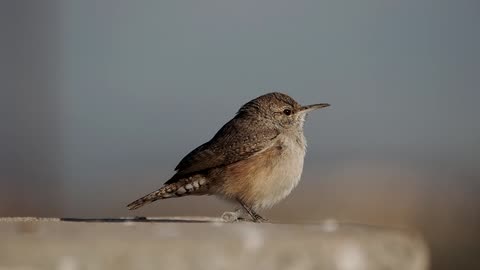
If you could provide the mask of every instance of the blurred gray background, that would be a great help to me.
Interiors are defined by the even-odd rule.
[[[433,269],[478,269],[473,257],[480,249],[480,108],[480,3],[474,0],[448,1],[384,1],[377,0],[355,1],[218,0],[194,1],[61,0],[35,1],[19,0],[0,2],[0,216],[33,215],[38,216],[101,217],[137,215],[218,215],[232,207],[213,198],[201,197],[162,201],[132,213],[124,207],[130,201],[158,187],[171,176],[178,161],[193,148],[210,139],[244,102],[272,90],[288,93],[301,103],[329,102],[333,107],[311,114],[305,126],[309,145],[302,182],[289,198],[264,215],[278,222],[318,222],[326,218],[419,230],[432,247]]]

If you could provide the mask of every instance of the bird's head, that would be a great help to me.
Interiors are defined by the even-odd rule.
[[[280,129],[302,129],[305,118],[308,113],[314,110],[331,106],[326,103],[315,104],[304,106],[301,105],[288,95],[277,92],[273,92],[258,97],[250,101],[241,107],[237,114],[249,117],[253,117],[258,120],[262,120],[272,124]]]

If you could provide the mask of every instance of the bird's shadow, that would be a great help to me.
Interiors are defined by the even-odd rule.
[[[150,223],[215,223],[222,222],[215,218],[200,218],[190,217],[186,218],[176,217],[170,217],[166,218],[158,217],[145,217],[138,216],[134,217],[109,218],[70,218],[68,217],[59,219],[65,222],[72,222],[103,223],[118,223],[129,222]]]

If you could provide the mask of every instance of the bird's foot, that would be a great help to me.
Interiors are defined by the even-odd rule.
[[[264,223],[269,222],[269,220],[255,213],[254,214],[252,217],[252,221],[256,223]]]
[[[237,210],[238,211],[228,212],[224,212],[221,216],[221,217],[224,222],[228,222],[231,223],[240,221],[244,220],[241,216],[242,213],[241,212]]]
[[[241,201],[242,200],[237,200],[243,208],[248,214],[251,217],[252,221],[252,222],[259,223],[263,223],[268,222],[268,220],[264,218],[257,213],[250,207],[246,204]]]

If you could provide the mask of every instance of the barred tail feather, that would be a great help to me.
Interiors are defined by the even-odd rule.
[[[186,178],[178,180],[177,182],[165,185],[159,189],[148,194],[138,199],[127,205],[128,210],[134,210],[139,208],[145,205],[161,199],[165,199],[169,198],[178,197],[186,195],[200,195],[204,194],[208,186],[207,180],[202,176],[197,175]]]
[[[163,187],[142,197],[138,199],[127,205],[128,210],[134,210],[139,208],[145,205],[153,202],[160,199],[168,198],[168,196],[166,197],[162,195],[168,195],[163,191],[165,191],[165,187]],[[167,194],[170,195],[172,194]]]

